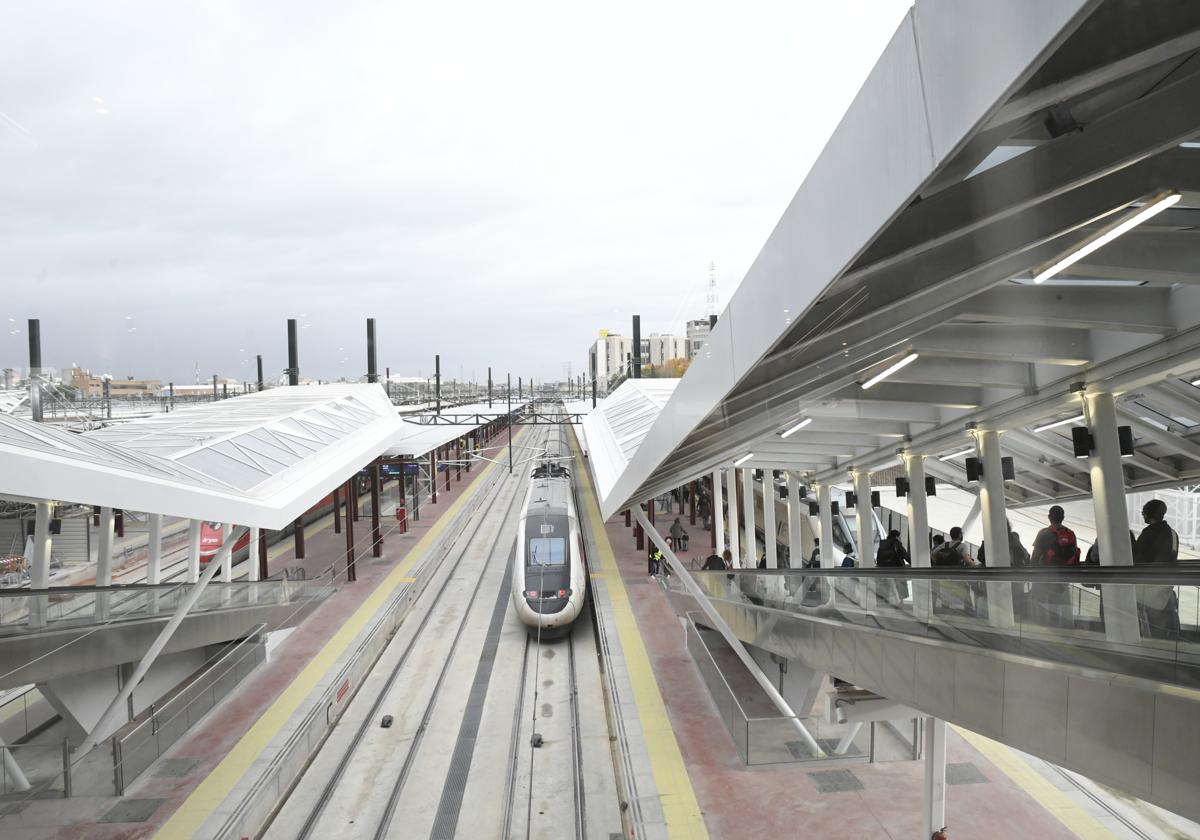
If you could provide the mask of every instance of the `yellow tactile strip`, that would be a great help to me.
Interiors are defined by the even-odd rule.
[[[599,512],[590,478],[585,468],[576,471],[581,476],[580,487],[591,530],[595,538],[600,574],[592,576],[603,578],[612,608],[612,612],[631,685],[669,837],[707,840],[708,832],[667,712],[623,582]]]
[[[1116,835],[1062,791],[1041,775],[1010,748],[971,731],[953,725],[954,730],[1064,825],[1079,837],[1088,840],[1119,840]]]
[[[276,700],[175,812],[156,836],[162,838],[192,837],[231,791],[237,782],[316,687],[328,671],[351,645],[375,614],[392,596],[398,587],[413,580],[411,573],[415,563],[434,542],[463,505],[485,486],[487,475],[498,466],[492,462],[467,491],[460,495],[423,537],[415,544],[405,557],[342,625],[310,662],[280,694]]]

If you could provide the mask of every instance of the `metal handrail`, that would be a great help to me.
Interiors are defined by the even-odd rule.
[[[979,580],[1025,582],[1030,580],[1087,584],[1110,583],[1200,586],[1200,564],[1182,561],[1178,564],[1120,566],[1017,567],[864,567],[760,569],[738,568],[713,572],[697,572],[703,574],[821,577],[876,577],[918,580],[936,579],[957,580]]]

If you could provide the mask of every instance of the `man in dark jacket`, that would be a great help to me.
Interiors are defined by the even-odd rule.
[[[1161,499],[1152,499],[1143,506],[1142,515],[1146,526],[1138,537],[1134,546],[1134,563],[1138,565],[1175,565],[1178,560],[1178,535],[1165,521],[1167,506]],[[1172,585],[1139,585],[1139,615],[1143,634],[1155,638],[1177,638],[1179,630],[1178,597]]]
[[[911,564],[911,558],[907,550],[901,541],[899,530],[890,530],[877,551],[876,566],[888,568],[901,568]],[[903,601],[908,595],[908,580],[885,580],[880,585],[880,589],[884,591],[889,600]]]

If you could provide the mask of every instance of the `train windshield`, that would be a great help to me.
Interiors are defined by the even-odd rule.
[[[529,540],[529,565],[539,566],[556,565],[563,565],[566,561],[566,539],[561,537],[540,537]]]

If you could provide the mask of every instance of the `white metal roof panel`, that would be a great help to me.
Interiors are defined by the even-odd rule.
[[[273,389],[133,421],[80,435],[17,418],[0,416],[0,494],[20,498],[65,501],[280,529],[383,451],[401,424],[383,389],[376,385],[331,385]]]

